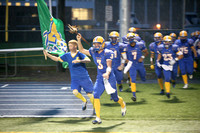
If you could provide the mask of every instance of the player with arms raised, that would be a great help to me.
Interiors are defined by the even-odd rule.
[[[117,92],[116,81],[113,70],[112,69],[112,60],[114,56],[114,54],[111,50],[105,49],[104,50],[105,44],[103,37],[99,36],[96,36],[93,40],[93,47],[92,47],[88,50],[84,49],[81,43],[81,34],[78,34],[77,36],[79,51],[89,56],[92,56],[93,59],[95,64],[97,65],[97,78],[94,87],[94,105],[96,113],[96,119],[91,122],[94,124],[99,124],[101,123],[100,114],[100,97],[103,93],[105,89],[105,87],[107,90],[107,92],[111,90],[115,90],[111,93],[110,93],[113,100],[121,105],[121,110],[122,116],[125,116],[126,110],[126,105],[122,98],[118,96]],[[106,86],[108,84],[105,84],[106,80],[109,85],[110,85],[109,89],[106,88]]]

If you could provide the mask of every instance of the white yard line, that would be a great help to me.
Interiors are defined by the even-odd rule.
[[[73,94],[72,92],[0,92],[1,93],[8,93],[13,94],[11,93],[17,94],[26,93],[30,94],[34,93],[32,94],[37,93],[43,93],[47,94],[51,93],[56,94],[66,94],[66,93],[74,95]]]
[[[44,101],[66,101],[75,100],[80,101],[80,99],[76,99],[78,98],[74,99],[0,99],[0,101],[17,101],[15,102],[20,101],[41,101],[39,102]],[[87,100],[89,100],[88,98]]]
[[[37,97],[44,97],[42,96],[49,97],[55,97],[60,96],[58,97],[64,96],[62,97],[70,96],[74,96],[72,95],[0,95],[0,97],[34,97],[32,96]],[[84,95],[82,96],[86,96],[88,95]]]
[[[64,106],[69,105],[83,105],[79,103],[80,104],[0,104],[1,105],[9,105],[7,106],[11,105],[9,106],[13,105],[11,106],[16,105],[29,105],[34,106],[32,105],[36,106],[35,105],[45,106],[49,106],[62,105]],[[90,103],[86,104],[89,105],[93,105]],[[0,110],[1,110],[1,109],[0,108]]]
[[[31,111],[35,110],[48,111],[53,110],[51,108],[49,109],[0,109],[0,111],[4,110],[8,111],[17,110],[21,110],[26,111],[24,110],[28,111],[31,110]],[[56,108],[56,110],[77,110],[82,111],[79,109],[62,109]],[[89,110],[94,110],[92,109],[86,109]]]
[[[91,117],[96,117],[93,115],[0,115],[0,118],[2,118],[6,117],[4,118],[9,117],[40,117],[44,118],[53,117],[69,117],[76,118],[76,117],[80,118]]]

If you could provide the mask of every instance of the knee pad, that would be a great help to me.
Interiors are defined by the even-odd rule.
[[[89,93],[87,93],[87,95],[89,98],[93,98],[93,94]]]
[[[73,92],[73,93],[75,96],[78,95],[79,91],[78,93],[78,90],[74,89]]]

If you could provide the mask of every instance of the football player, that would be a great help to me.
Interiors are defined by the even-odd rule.
[[[96,36],[93,40],[93,47],[92,47],[88,50],[84,49],[81,43],[81,34],[78,34],[77,36],[79,51],[89,56],[93,56],[92,57],[97,67],[97,78],[94,87],[94,105],[96,113],[96,119],[91,122],[94,124],[101,124],[102,122],[100,118],[100,97],[103,93],[106,88],[107,93],[111,91],[112,90],[111,96],[114,101],[119,103],[121,106],[121,112],[122,116],[125,116],[126,112],[126,105],[124,101],[117,93],[116,81],[114,73],[112,67],[112,61],[114,57],[114,53],[110,50],[105,48],[105,43],[104,38],[100,36]]]
[[[155,63],[155,68],[154,67],[154,59],[158,59],[157,58],[159,52],[158,51],[158,46],[162,44],[163,44],[162,37],[163,37],[161,33],[160,32],[156,32],[154,35],[154,42],[152,42],[149,46],[150,51],[151,53],[150,60],[151,64],[150,67],[153,71],[155,69],[155,72],[157,76],[158,83],[160,87],[161,91],[161,92],[159,93],[163,95],[164,93],[164,89],[162,75],[162,68],[157,66],[157,64],[155,61],[156,65]],[[159,62],[162,64],[162,60],[163,62],[162,58]]]
[[[193,40],[191,39],[187,39],[187,32],[183,30],[179,34],[180,38],[177,42],[177,44],[179,47],[181,52],[183,53],[184,57],[180,60],[179,61],[179,65],[181,72],[184,84],[183,88],[188,88],[188,81],[187,74],[188,74],[190,79],[194,78],[193,77],[193,64],[192,51],[194,54],[195,61],[197,58],[197,54],[195,49],[193,45]]]
[[[91,103],[94,104],[93,89],[93,84],[91,79],[86,68],[86,67],[85,63],[89,63],[90,61],[90,59],[88,57],[77,50],[77,41],[75,40],[70,40],[68,43],[69,48],[70,52],[68,52],[63,55],[59,57],[54,56],[50,54],[45,50],[43,51],[44,55],[45,55],[54,61],[67,62],[68,62],[69,66],[70,73],[71,77],[71,89],[73,93],[75,96],[83,101],[82,110],[85,110],[87,106],[87,101],[85,97],[81,94],[81,89],[82,87],[87,94],[87,95],[90,99]]]
[[[143,43],[139,42],[138,43],[136,39],[135,41],[135,34],[133,33],[129,33],[127,34],[127,38],[129,42],[129,43],[126,48],[127,59],[129,60],[127,65],[124,70],[124,74],[125,73],[129,70],[129,72],[131,80],[131,89],[133,96],[131,99],[134,101],[136,101],[136,80],[137,72],[138,72],[140,76],[142,81],[146,81],[145,75],[146,77],[146,71],[144,67],[143,61],[144,59],[148,54],[148,53],[147,49]],[[143,54],[144,52],[144,56]]]
[[[158,46],[158,48],[159,52],[158,57],[156,62],[158,67],[162,67],[163,69],[164,76],[165,80],[165,85],[166,95],[169,99],[170,97],[170,82],[173,72],[174,65],[175,65],[177,61],[183,58],[183,53],[178,50],[178,45],[174,44],[173,46],[172,44],[172,40],[171,36],[164,36],[163,40],[164,44],[164,45],[162,44]],[[159,61],[163,58],[163,61],[161,65]],[[174,78],[173,80],[175,80]]]
[[[123,74],[122,70],[124,67],[125,62],[124,57],[126,60],[125,46],[124,44],[119,42],[119,33],[115,31],[112,31],[109,35],[110,42],[105,42],[105,47],[108,49],[113,51],[114,52],[114,56],[112,62],[112,67],[116,78],[117,84],[118,87],[121,92],[123,89],[122,82],[123,78]]]

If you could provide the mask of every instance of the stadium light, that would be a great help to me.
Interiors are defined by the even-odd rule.
[[[161,24],[156,24],[156,28],[160,30],[161,28]]]
[[[31,3],[27,2],[26,1],[25,6],[30,6],[30,4]]]
[[[34,3],[34,6],[37,6],[37,3]]]
[[[0,3],[0,7],[2,5],[1,1]]]
[[[15,5],[17,6],[21,6],[21,3],[20,2],[16,2]]]
[[[10,2],[8,2],[8,6],[12,6],[12,3]]]

